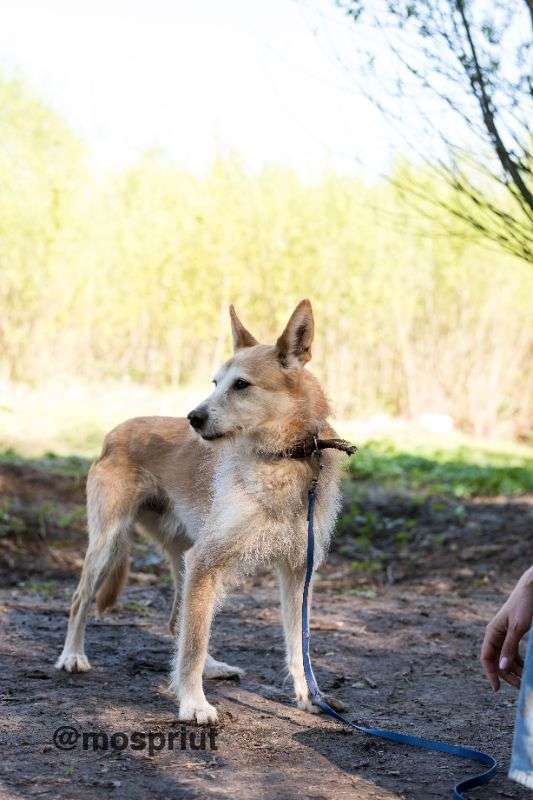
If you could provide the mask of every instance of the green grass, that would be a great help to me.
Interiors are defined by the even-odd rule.
[[[349,475],[356,480],[370,481],[392,490],[409,490],[451,495],[462,498],[503,495],[510,496],[533,491],[533,457],[518,450],[498,449],[464,445],[448,448],[442,447],[438,448],[416,444],[406,445],[380,440],[366,442],[355,456],[351,458],[348,467]]]
[[[61,456],[47,450],[41,457],[26,457],[20,454],[11,448],[0,451],[0,464],[14,465],[21,467],[30,467],[51,473],[70,477],[83,478],[86,474],[92,461],[84,456],[75,455]]]
[[[412,441],[372,440],[361,446],[357,454],[349,460],[347,468],[349,477],[357,481],[370,482],[390,491],[403,490],[424,493],[449,495],[458,498],[467,498],[475,496],[511,496],[533,491],[533,451],[529,448],[514,446],[481,446],[477,444],[433,445]],[[0,463],[40,469],[51,474],[71,477],[81,481],[85,478],[91,460],[79,455],[59,456],[49,451],[36,458],[26,458],[10,448],[0,452]],[[372,519],[366,521],[372,527]]]

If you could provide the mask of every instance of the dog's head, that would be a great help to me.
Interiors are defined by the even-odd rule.
[[[319,423],[325,419],[329,412],[327,402],[317,380],[303,367],[310,360],[314,329],[312,309],[309,300],[302,300],[292,314],[283,332],[274,345],[260,345],[239,320],[234,308],[230,307],[234,354],[218,371],[214,379],[215,388],[210,396],[189,413],[188,418],[193,428],[207,441],[243,435],[250,436],[258,447],[271,452],[285,448],[314,431]]]

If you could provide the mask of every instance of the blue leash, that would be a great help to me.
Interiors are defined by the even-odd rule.
[[[322,697],[313,672],[309,651],[310,638],[309,625],[309,589],[314,567],[314,513],[316,498],[316,488],[317,478],[315,478],[309,491],[307,520],[308,526],[307,549],[307,564],[302,605],[302,641],[304,670],[307,684],[313,704],[326,714],[341,723],[364,734],[423,749],[441,752],[475,761],[489,768],[484,772],[461,781],[453,789],[453,800],[465,800],[463,793],[488,782],[496,775],[497,763],[493,757],[480,751],[459,745],[455,745],[378,728],[367,728],[351,722],[334,710]]]

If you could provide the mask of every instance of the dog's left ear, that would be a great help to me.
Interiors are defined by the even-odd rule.
[[[311,349],[314,333],[314,322],[311,304],[308,299],[304,299],[298,305],[291,316],[284,331],[276,343],[276,351],[279,360],[283,367],[302,366],[311,359]]]
[[[237,316],[234,306],[230,305],[229,310],[231,321],[232,332],[234,351],[235,352],[240,349],[253,346],[258,344],[257,340],[256,340],[242,324]]]

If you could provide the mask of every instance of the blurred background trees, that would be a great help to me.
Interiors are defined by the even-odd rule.
[[[125,171],[99,175],[90,170],[83,148],[66,126],[19,81],[0,79],[0,378],[33,384],[59,377],[96,381],[127,378],[160,386],[207,384],[215,367],[229,353],[228,303],[234,302],[248,327],[263,341],[273,341],[297,299],[311,297],[318,326],[312,368],[322,379],[340,417],[382,412],[410,417],[429,411],[451,415],[460,428],[486,434],[503,427],[520,435],[530,430],[532,407],[530,316],[533,274],[524,260],[483,244],[466,218],[448,217],[445,207],[464,204],[464,190],[424,165],[397,163],[393,182],[367,183],[326,171],[315,181],[304,181],[288,168],[271,167],[255,173],[245,170],[237,155],[221,157],[203,177],[183,171],[157,152],[149,153]],[[426,199],[417,210],[406,198],[405,188],[422,184]],[[502,201],[496,188],[493,203]]]

